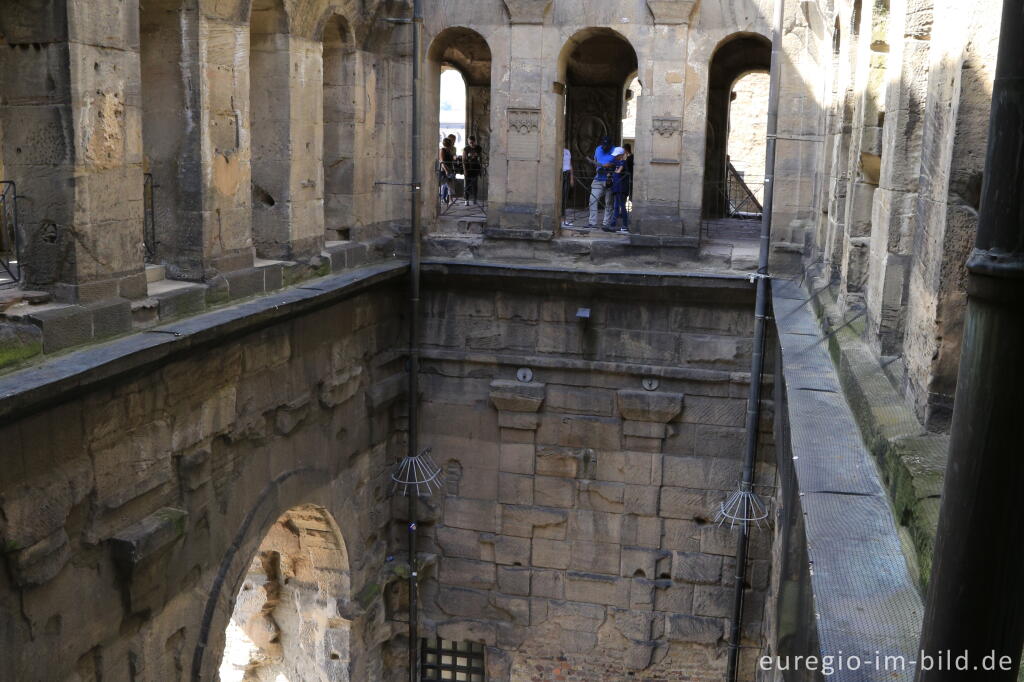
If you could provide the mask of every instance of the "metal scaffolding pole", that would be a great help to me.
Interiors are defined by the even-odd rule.
[[[412,37],[412,74],[411,135],[411,153],[410,200],[411,204],[409,321],[408,424],[408,457],[415,458],[418,454],[418,384],[419,358],[418,337],[420,298],[421,201],[420,154],[421,140],[420,122],[421,74],[421,36],[423,17],[421,0],[413,0]],[[409,608],[408,638],[409,682],[419,682],[418,590],[417,529],[419,488],[407,491],[408,498]]]
[[[723,506],[723,513],[731,518],[738,516],[741,520],[736,550],[736,570],[727,673],[728,682],[738,680],[740,650],[742,638],[742,616],[750,520],[760,518],[766,511],[753,491],[753,486],[759,433],[761,390],[761,379],[763,371],[769,286],[769,264],[772,217],[780,92],[782,39],[785,0],[775,0],[767,123],[764,198],[759,250],[759,262],[756,279],[755,321],[749,392],[746,419],[746,442],[743,473],[738,493],[725,505],[734,504],[737,498],[741,501],[737,512],[731,516]]]
[[[925,682],[955,679],[1016,680],[1024,638],[1024,580],[1020,579],[1024,556],[1024,516],[1020,512],[1021,483],[1024,479],[1024,420],[1021,413],[1021,393],[1024,386],[1024,172],[1024,46],[1024,0],[1004,0],[1001,34],[992,98],[989,139],[976,246],[968,262],[968,298],[946,476],[921,641],[918,680]],[[968,671],[949,670],[966,653]],[[987,655],[996,670],[985,669]]]

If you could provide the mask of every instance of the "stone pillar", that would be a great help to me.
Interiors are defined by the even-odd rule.
[[[912,269],[908,284],[907,317],[904,344],[908,388],[920,418],[934,431],[948,428],[961,352],[960,342],[966,299],[966,263],[977,225],[984,158],[980,151],[987,145],[994,57],[998,42],[998,26],[993,20],[1002,4],[999,0],[980,0],[967,6],[952,0],[936,1],[930,55],[928,94],[922,138],[921,174],[912,246]]]
[[[508,67],[508,89],[499,97],[492,98],[492,118],[495,128],[492,132],[492,150],[488,152],[490,160],[489,223],[502,229],[529,230],[549,238],[557,222],[556,210],[559,187],[557,175],[560,168],[561,151],[556,136],[563,98],[544,77],[550,60],[538,46],[543,45],[543,22],[552,0],[504,0],[510,17]],[[496,168],[496,159],[505,158],[504,168]]]
[[[832,160],[827,181],[829,188],[824,246],[824,254],[831,278],[838,278],[841,268],[844,249],[851,136],[854,108],[854,85],[858,38],[858,34],[850,29],[850,24],[847,16],[840,15],[838,19],[840,35],[838,47],[839,52],[836,56],[837,83],[833,96],[833,109],[825,143],[829,145]]]
[[[101,0],[90,4],[53,2],[48,12],[33,11],[37,2],[17,8],[5,5],[0,22],[6,45],[0,56],[0,82],[5,104],[0,111],[0,125],[4,130],[2,154],[5,180],[14,180],[22,197],[23,275],[27,287],[50,290],[58,300],[85,303],[116,297],[139,298],[147,294],[143,263],[143,185],[140,124],[138,4]]]
[[[265,20],[251,22],[250,38],[249,101],[248,133],[250,142],[253,237],[257,255],[268,259],[307,260],[320,252],[323,244],[322,173],[322,92],[321,44],[304,36],[283,32],[284,28]]]
[[[683,168],[694,169],[703,167],[703,143],[699,160],[685,138],[683,120],[692,101],[686,94],[687,79],[697,77],[693,71],[686,69],[683,63],[688,52],[691,16],[695,6],[695,0],[648,0],[648,6],[654,19],[654,27],[649,46],[639,66],[639,70],[643,93],[638,102],[636,148],[634,218],[636,229],[640,234],[676,236],[699,234],[700,220],[701,183],[692,181],[692,172],[683,173]],[[696,211],[685,211],[690,190],[696,191]]]
[[[484,150],[483,161],[487,169],[492,156],[491,149],[491,85],[482,86],[467,86],[466,116],[467,120],[467,136],[474,136]],[[486,200],[488,195],[488,181],[489,171],[481,177],[478,190],[480,200]]]
[[[323,157],[323,123],[324,103],[322,61],[322,43],[307,36],[292,34],[289,41],[290,73],[289,93],[291,98],[289,130],[291,140],[289,178],[288,247],[281,255],[290,260],[308,261],[321,253],[325,240],[323,197],[324,180]]]
[[[251,161],[249,114],[249,66],[236,55],[248,55],[248,24],[201,14],[198,35],[199,89],[201,94],[200,123],[202,131],[201,168],[202,188],[200,260],[203,272],[181,273],[188,278],[212,278],[218,274],[251,267],[253,263]]]
[[[841,297],[845,305],[862,302],[868,274],[868,251],[872,226],[872,210],[874,193],[879,181],[882,140],[881,118],[885,116],[884,101],[888,39],[887,27],[888,11],[879,1],[863,6],[857,53],[854,86],[855,97],[848,163],[849,177],[847,186],[841,266],[842,286]]]
[[[804,250],[805,232],[813,223],[812,208],[816,184],[814,173],[823,144],[819,125],[824,112],[821,100],[820,81],[828,72],[828,68],[823,69],[815,52],[814,27],[805,10],[806,4],[788,1],[785,8],[786,16],[781,64],[780,101],[772,228],[773,268],[777,271],[788,263],[791,267]]]
[[[918,196],[925,103],[927,98],[928,60],[932,15],[930,0],[896,0],[891,7],[889,27],[888,82],[884,105],[885,118],[882,135],[882,151],[879,185],[874,194],[866,297],[869,338],[881,356],[896,355],[902,349],[902,333],[905,323],[906,284],[910,269],[914,217]]]

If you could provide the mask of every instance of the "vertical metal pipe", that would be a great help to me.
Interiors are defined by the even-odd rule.
[[[1024,1],[1005,0],[992,100],[989,139],[976,246],[968,262],[968,299],[946,474],[921,640],[918,680],[925,682],[954,679],[1016,680],[1024,638],[1024,580],[1020,580],[1024,556],[1024,516],[1020,512],[1021,484],[1024,479],[1024,420],[1021,415],[1021,394],[1024,382],[1024,128]],[[984,670],[985,656],[1008,657],[1007,669]],[[971,671],[948,670],[949,663],[966,653]]]
[[[411,214],[410,247],[409,349],[408,400],[408,455],[413,457],[418,454],[418,384],[419,356],[418,339],[420,296],[420,258],[421,206],[420,149],[421,143],[420,120],[421,76],[421,34],[423,17],[421,0],[414,0],[412,24],[413,35],[412,46],[411,140],[410,187]],[[409,580],[409,682],[419,682],[418,591],[417,531],[418,513],[417,506],[418,490],[415,486],[408,489],[408,546],[410,573]]]
[[[759,249],[759,260],[756,283],[755,319],[749,392],[746,417],[746,435],[741,490],[746,493],[752,490],[754,478],[759,433],[761,388],[764,359],[768,289],[768,273],[772,219],[780,86],[784,0],[775,0],[767,123],[764,197]],[[743,599],[749,535],[749,522],[743,522],[737,538],[733,606],[727,676],[729,682],[737,680],[742,631]]]

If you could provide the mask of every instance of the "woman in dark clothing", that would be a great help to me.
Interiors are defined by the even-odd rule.
[[[439,150],[438,159],[438,171],[439,195],[442,202],[447,206],[451,204],[454,200],[452,189],[450,184],[454,179],[454,172],[455,150],[452,141],[445,137]]]
[[[478,199],[478,188],[479,180],[482,170],[482,149],[476,142],[475,137],[468,137],[468,143],[463,151],[463,169],[465,177],[465,197],[466,206],[470,204],[470,195],[474,204],[476,204]]]

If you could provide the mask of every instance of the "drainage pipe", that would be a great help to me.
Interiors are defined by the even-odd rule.
[[[740,492],[752,492],[757,452],[760,416],[761,385],[764,363],[767,305],[769,281],[768,273],[772,219],[780,89],[782,37],[785,0],[775,0],[767,125],[764,197],[760,239],[758,269],[755,276],[756,286],[755,319],[749,392],[746,416],[746,431],[744,461]],[[736,546],[736,569],[727,676],[728,682],[735,682],[738,677],[738,661],[742,638],[742,613],[750,522],[744,521],[740,525]]]
[[[414,0],[412,23],[412,61],[410,198],[411,219],[410,240],[410,281],[408,319],[409,330],[407,455],[414,458],[418,453],[418,397],[419,349],[418,342],[421,272],[421,197],[420,159],[421,135],[420,129],[421,67],[421,35],[423,19],[422,0]],[[417,527],[418,517],[418,487],[407,489],[408,499],[409,609],[408,638],[409,682],[419,682],[418,592]]]
[[[1024,479],[1024,421],[1021,417],[1021,391],[1024,384],[1024,236],[1024,60],[1024,1],[1005,0],[992,98],[989,138],[976,245],[968,261],[967,303],[946,473],[921,639],[918,680],[925,682],[955,679],[1016,680],[1024,638],[1024,588],[1020,568],[1024,561],[1024,516],[1020,514],[1021,483]],[[948,670],[966,652],[969,671]],[[925,655],[931,658],[931,670],[924,669]],[[987,655],[997,668],[985,669]]]

